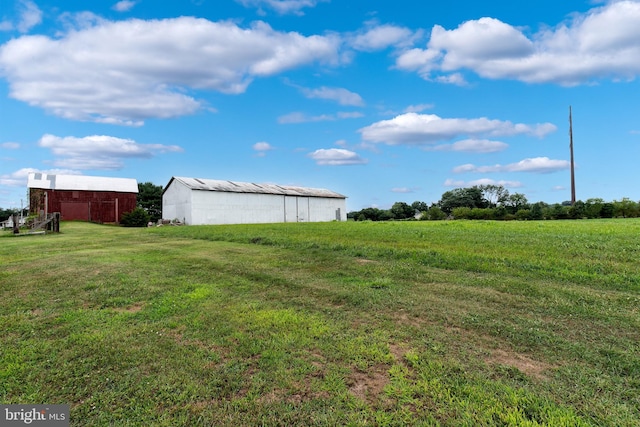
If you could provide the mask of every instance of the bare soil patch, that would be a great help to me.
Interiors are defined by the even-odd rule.
[[[506,351],[501,349],[497,349],[492,351],[490,356],[486,360],[487,364],[513,366],[526,375],[539,379],[545,379],[547,378],[544,372],[551,368],[551,365],[543,362],[534,360],[522,354],[511,351]]]

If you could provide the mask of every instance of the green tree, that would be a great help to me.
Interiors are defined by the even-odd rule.
[[[513,214],[522,209],[528,209],[529,205],[528,201],[525,195],[521,193],[515,193],[508,196],[504,202],[505,207],[507,207],[508,211]]]
[[[584,213],[587,218],[601,218],[601,212],[604,202],[604,200],[600,198],[591,198],[586,200],[585,204]]]
[[[608,202],[603,204],[601,209],[600,212],[600,217],[603,218],[611,218],[614,216],[614,212],[615,208],[614,209],[614,204]]]
[[[389,211],[394,219],[404,219],[413,218],[415,215],[415,209],[411,206],[404,202],[395,202]]]
[[[470,212],[469,219],[480,220],[491,220],[495,219],[495,209],[491,208],[473,208]]]
[[[486,184],[488,185],[481,185],[478,187],[482,191],[483,197],[486,201],[488,206],[492,208],[502,204],[506,201],[509,196],[509,192],[504,186],[500,185]]]
[[[411,205],[412,208],[416,211],[420,212],[424,212],[428,211],[428,207],[427,203],[420,201],[414,201]]]
[[[493,209],[494,213],[494,219],[499,220],[504,220],[508,213],[507,208],[501,205]]]
[[[569,208],[569,217],[573,219],[581,219],[585,217],[586,215],[586,207],[585,203],[580,200],[579,200],[574,203],[574,205]]]
[[[621,216],[624,218],[638,217],[638,205],[633,201],[628,198],[623,198],[622,200],[613,202],[614,210],[614,216],[618,217]]]
[[[435,205],[432,205],[427,212],[423,212],[421,219],[432,220],[442,220],[446,219],[447,215],[441,208]]]
[[[562,204],[555,204],[552,206],[552,210],[551,217],[554,219],[568,219],[569,217],[569,212],[570,206],[569,206]]]
[[[445,213],[450,214],[454,208],[460,207],[477,208],[483,208],[488,207],[488,202],[484,199],[482,190],[477,186],[467,188],[458,188],[446,192],[442,195],[438,205]]]
[[[530,219],[533,220],[543,220],[544,218],[544,209],[546,204],[543,202],[538,202],[531,205],[530,214]]]
[[[462,207],[457,207],[452,209],[451,215],[452,215],[454,219],[458,220],[459,219],[470,219],[471,214],[472,210],[471,208],[464,206]]]
[[[150,182],[138,183],[137,206],[145,210],[148,214],[151,221],[155,222],[162,218],[162,199],[163,187],[155,185]]]
[[[365,220],[374,221],[381,221],[388,220],[392,218],[390,211],[386,210],[382,210],[374,207],[370,207],[349,214],[357,221],[367,221]]]
[[[14,211],[9,209],[4,209],[0,208],[0,222],[3,221],[7,220],[12,215]]]

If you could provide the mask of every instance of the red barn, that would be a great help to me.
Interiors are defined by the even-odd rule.
[[[136,179],[87,176],[77,175],[55,175],[39,173],[30,173],[28,179],[30,206],[30,213],[44,216],[49,213],[61,212],[61,220],[80,220],[104,223],[119,223],[123,213],[129,212],[135,209],[138,190]]]

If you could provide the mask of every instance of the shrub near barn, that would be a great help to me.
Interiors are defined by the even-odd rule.
[[[126,213],[122,215],[121,225],[128,227],[146,227],[150,221],[150,217],[146,210],[137,206],[133,211]]]

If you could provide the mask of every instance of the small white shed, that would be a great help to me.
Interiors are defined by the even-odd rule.
[[[329,190],[323,189],[217,180],[179,177],[172,177],[163,192],[163,218],[170,220],[177,219],[189,225],[222,224],[277,223],[284,222],[313,222],[346,221],[346,196]]]

